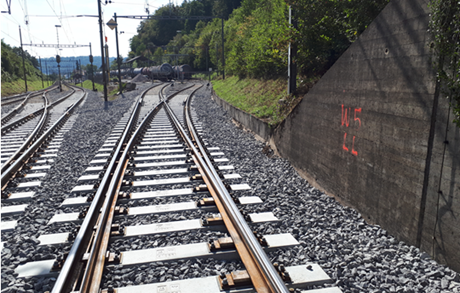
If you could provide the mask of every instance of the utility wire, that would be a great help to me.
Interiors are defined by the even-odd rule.
[[[46,1],[52,10],[54,14],[55,14],[59,21],[66,37],[69,42],[73,42],[71,40],[68,36],[64,26],[61,19],[56,12],[53,6],[52,7],[48,0],[46,0]]]
[[[75,39],[73,34],[72,29],[68,20],[67,18],[67,24],[69,28],[71,37],[73,38],[71,39]],[[67,14],[66,9],[65,11],[65,7],[62,0],[60,0],[61,6],[63,9],[65,14]],[[72,48],[72,50],[74,54],[75,56],[76,54],[76,52],[74,48]],[[61,19],[62,17],[62,9],[61,11]],[[69,41],[70,43],[70,40]]]
[[[10,35],[6,32],[2,30],[1,31],[2,33],[8,36],[15,41],[19,43],[21,42]]]

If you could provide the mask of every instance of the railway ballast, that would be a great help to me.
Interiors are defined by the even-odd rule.
[[[34,292],[91,292],[135,292],[221,292],[222,288],[235,292],[378,292],[384,291],[405,292],[460,292],[459,275],[437,264],[415,248],[397,241],[378,226],[367,224],[356,211],[341,205],[309,184],[282,158],[265,156],[261,150],[266,146],[232,124],[230,118],[211,99],[210,89],[206,85],[190,83],[182,84],[157,83],[140,85],[141,90],[133,91],[112,102],[104,102],[91,92],[59,134],[59,148],[39,186],[24,188],[24,192],[34,192],[23,212],[7,216],[6,220],[16,220],[16,226],[2,234],[2,290]],[[76,249],[76,239],[83,245]]]

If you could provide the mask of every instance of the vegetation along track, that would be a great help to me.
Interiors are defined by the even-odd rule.
[[[239,206],[261,204],[261,199],[255,196],[238,197],[239,191],[251,188],[245,184],[239,184],[240,176],[232,173],[233,166],[226,165],[227,160],[218,148],[207,147],[200,135],[202,128],[190,112],[190,98],[199,87],[193,84],[164,98],[163,91],[174,89],[168,83],[146,90],[128,113],[120,121],[79,180],[82,184],[75,187],[56,213],[47,224],[56,227],[58,232],[41,235],[39,239],[40,245],[58,247],[57,258],[20,264],[15,271],[19,278],[33,278],[58,275],[52,292],[97,292],[101,289],[111,292],[184,292],[287,292],[291,288],[328,282],[329,278],[319,266],[313,264],[286,268],[281,264],[271,264],[264,251],[294,246],[299,243],[289,234],[255,235],[250,227],[278,220],[271,212],[241,215]],[[191,278],[185,279],[179,276],[208,259],[220,259],[231,267],[230,273],[217,276],[195,275]],[[164,270],[173,270],[175,276],[173,280],[164,280]],[[336,288],[326,288],[321,292],[341,292]],[[174,238],[178,235],[186,235],[186,242]],[[138,269],[148,272],[146,276],[135,274]],[[80,225],[69,226],[68,222]]]

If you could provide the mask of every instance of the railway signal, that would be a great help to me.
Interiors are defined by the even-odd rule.
[[[57,68],[58,66],[58,74],[59,88],[60,92],[62,92],[61,81],[60,66],[60,62],[61,60],[59,55],[56,55],[56,62],[58,63]]]

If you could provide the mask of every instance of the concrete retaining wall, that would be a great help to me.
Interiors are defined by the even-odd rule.
[[[449,103],[447,99],[441,97],[439,101],[434,128],[433,147],[431,158],[426,190],[426,197],[423,202],[423,216],[420,220],[421,236],[421,248],[425,251],[429,252],[436,260],[444,264],[447,264],[460,273],[460,130],[451,122],[453,114],[449,107]]]
[[[267,141],[269,140],[274,130],[265,122],[248,113],[237,108],[227,102],[216,95],[213,90],[212,96],[213,100],[228,112],[231,117],[235,120],[240,123],[246,128],[250,130],[263,139]]]
[[[310,91],[282,124],[271,134],[270,129],[254,117],[237,109],[221,99],[215,100],[231,113],[233,118],[265,139],[273,141],[279,154],[287,159],[308,178],[316,181],[324,190],[357,209],[368,221],[379,224],[399,239],[422,248],[440,262],[460,272],[460,174],[460,130],[453,125],[448,101],[437,93],[429,46],[431,37],[427,31],[429,18],[426,0],[393,0],[358,39]]]

